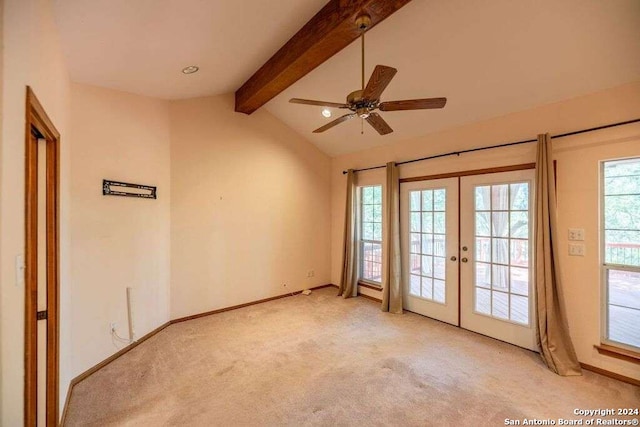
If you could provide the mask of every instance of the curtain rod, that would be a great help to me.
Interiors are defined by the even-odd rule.
[[[498,148],[519,145],[529,143],[537,142],[537,138],[526,140],[476,148],[446,153],[425,157],[400,162],[396,162],[396,165],[400,165],[450,156],[459,156],[462,154]],[[589,132],[625,125],[640,122],[640,118],[600,126],[561,134],[556,136],[552,136],[553,139],[561,138]],[[384,168],[387,166],[385,164],[380,166],[376,166],[354,170],[354,172],[358,172]],[[343,174],[347,174],[349,171],[343,171]]]

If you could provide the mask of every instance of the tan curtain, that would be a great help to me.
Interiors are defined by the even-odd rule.
[[[535,223],[536,233],[535,246],[537,313],[537,337],[542,359],[553,372],[564,376],[581,375],[581,370],[569,333],[568,323],[566,318],[559,263],[559,257],[555,173],[553,166],[551,140],[549,134],[540,134],[538,138],[538,146],[536,168],[536,219]]]
[[[401,277],[400,239],[399,196],[399,182],[397,165],[390,161],[386,166],[386,179],[385,210],[383,218],[383,243],[386,244],[385,260],[386,268],[382,283],[383,290],[382,307],[382,311],[400,314],[403,312]]]
[[[347,184],[345,214],[345,220],[343,242],[343,254],[342,273],[338,295],[342,295],[345,299],[357,295],[357,263],[356,256],[357,252],[356,243],[356,217],[357,213],[356,200],[356,195],[355,174],[353,169],[349,169],[347,175]]]

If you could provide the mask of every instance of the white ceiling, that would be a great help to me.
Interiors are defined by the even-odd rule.
[[[154,97],[169,99],[186,98],[234,92],[325,4],[325,0],[58,0],[53,0],[55,14],[64,51],[72,80]],[[198,65],[201,71],[192,75],[183,75],[180,70],[189,65]]]
[[[312,130],[331,120],[320,116],[321,108],[287,103],[293,97],[342,102],[350,91],[360,88],[360,42],[352,44],[268,103],[265,108],[332,156],[423,135],[447,128],[586,94],[640,79],[640,0],[414,0],[367,33],[367,78],[376,64],[390,65],[400,70],[383,95],[383,100],[446,96],[449,104],[442,110],[381,113],[396,132],[382,137],[365,124],[365,134],[360,135],[360,120],[351,120],[322,134],[311,134]],[[169,99],[226,93],[234,91],[325,4],[327,0],[54,0],[61,36],[73,80]],[[179,70],[190,64],[200,65],[201,72],[184,77]]]

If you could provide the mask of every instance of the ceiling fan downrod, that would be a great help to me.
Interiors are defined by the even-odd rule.
[[[367,14],[362,14],[357,17],[355,22],[357,27],[361,32],[361,80],[362,84],[361,90],[364,91],[365,87],[365,34],[366,30],[370,27],[371,23],[371,17]]]
[[[365,87],[365,33],[368,28],[371,24],[371,17],[367,14],[360,14],[356,20],[356,24],[358,28],[361,32],[361,90],[363,94]],[[362,111],[359,115],[361,118],[361,134],[364,134],[364,120],[368,115],[368,109],[366,112]]]

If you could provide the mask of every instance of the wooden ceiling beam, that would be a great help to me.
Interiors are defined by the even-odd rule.
[[[331,0],[309,21],[283,46],[249,79],[235,92],[235,111],[250,114],[351,43],[359,37],[360,33],[354,21],[362,12],[371,16],[371,28],[407,4],[410,0]]]

